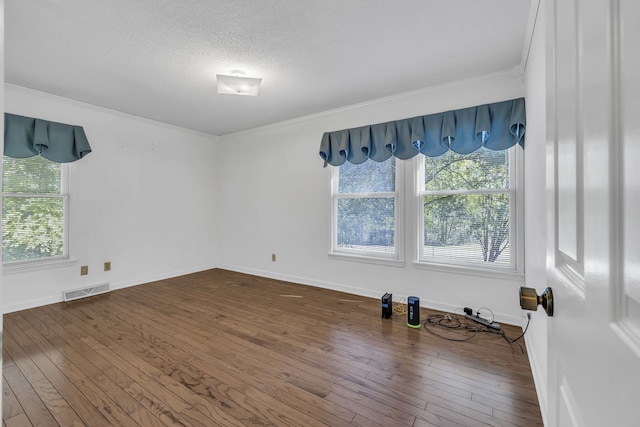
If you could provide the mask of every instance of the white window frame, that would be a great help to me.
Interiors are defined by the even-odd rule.
[[[505,190],[464,190],[440,191],[424,191],[424,155],[420,154],[416,162],[414,181],[416,188],[415,205],[417,210],[416,237],[416,257],[413,263],[415,267],[450,272],[465,273],[490,277],[503,278],[510,277],[521,281],[524,277],[524,195],[523,150],[517,145],[509,149],[509,181],[510,219],[509,242],[511,254],[510,266],[494,265],[488,263],[471,265],[461,261],[453,260],[435,259],[423,256],[424,232],[424,196],[438,194],[472,194],[505,193]]]
[[[404,167],[404,161],[395,158],[395,192],[340,193],[338,193],[340,167],[332,167],[331,187],[332,203],[331,247],[329,253],[330,258],[394,266],[404,266]],[[339,247],[337,242],[338,222],[338,200],[349,198],[387,198],[394,197],[395,226],[394,239],[394,252],[375,251],[355,248],[347,248]]]
[[[61,163],[61,194],[54,196],[50,195],[19,193],[6,193],[2,192],[2,197],[32,197],[59,198],[63,200],[64,218],[63,247],[63,254],[44,258],[2,262],[3,272],[7,274],[43,270],[53,268],[63,267],[74,264],[78,261],[70,256],[70,201],[70,165],[66,163]]]

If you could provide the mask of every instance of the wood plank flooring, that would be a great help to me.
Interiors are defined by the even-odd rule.
[[[55,304],[5,315],[3,353],[3,426],[296,426],[542,426],[542,422],[527,357],[520,348],[495,335],[481,334],[465,342],[451,342],[421,329],[408,329],[405,315],[381,320],[379,300],[216,269],[120,290],[74,302]],[[521,329],[507,326],[506,333],[513,338],[521,334]],[[452,337],[461,337],[458,332],[436,330]],[[421,309],[423,319],[430,313]]]

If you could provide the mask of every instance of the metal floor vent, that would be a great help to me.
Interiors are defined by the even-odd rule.
[[[110,291],[109,283],[105,283],[80,289],[70,290],[63,291],[63,300],[66,302],[78,299],[105,293]]]

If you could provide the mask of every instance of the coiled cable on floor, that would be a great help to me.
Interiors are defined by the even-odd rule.
[[[424,329],[431,334],[450,341],[460,342],[469,340],[477,336],[478,333],[486,333],[501,336],[510,345],[516,343],[524,355],[524,350],[518,341],[523,338],[527,331],[531,320],[531,316],[528,316],[528,322],[522,334],[514,339],[508,337],[502,329],[497,330],[483,326],[475,322],[470,321],[461,315],[449,313],[437,314],[428,315],[423,323]],[[471,332],[471,335],[458,338],[454,337],[449,337],[437,332],[438,328],[445,330],[460,330],[466,333]],[[486,308],[482,308],[491,312],[493,318],[493,312]]]

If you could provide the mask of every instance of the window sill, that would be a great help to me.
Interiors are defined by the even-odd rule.
[[[374,257],[341,253],[331,252],[333,253],[329,253],[329,258],[332,259],[357,262],[372,264],[389,266],[398,267],[405,267],[405,262],[401,260],[391,259],[390,258]]]
[[[506,270],[477,268],[459,265],[453,265],[432,263],[413,261],[414,268],[443,272],[455,274],[460,274],[506,280],[511,280],[521,282],[525,282],[525,275],[517,272]]]
[[[57,258],[59,259],[44,260],[24,261],[20,262],[4,263],[2,267],[3,274],[15,274],[59,268],[71,266],[77,264],[78,259],[72,258]]]

